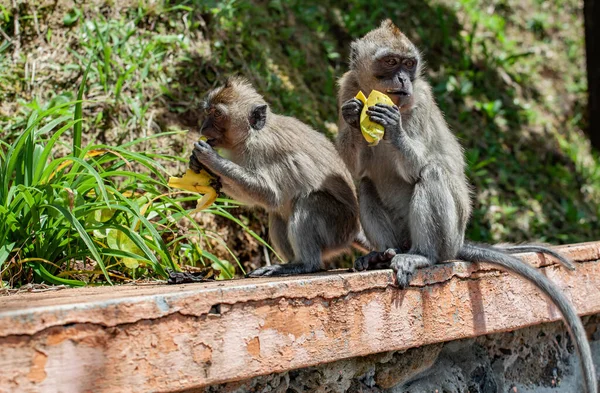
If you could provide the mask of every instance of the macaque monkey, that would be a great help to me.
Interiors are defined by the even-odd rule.
[[[278,253],[290,263],[262,267],[250,272],[249,276],[278,276],[316,272],[323,269],[322,261],[348,249],[359,232],[359,215],[356,194],[351,176],[332,143],[323,135],[297,119],[272,113],[266,102],[247,81],[239,78],[230,78],[225,85],[209,92],[205,105],[205,119],[200,131],[208,140],[195,143],[189,166],[197,173],[203,166],[219,177],[223,190],[228,196],[252,206],[263,207],[269,213],[269,230],[271,241]],[[221,148],[228,158],[222,157],[212,148]]]
[[[354,269],[393,268],[400,287],[406,287],[416,270],[449,260],[460,259],[471,262],[485,262],[498,265],[523,277],[541,289],[560,310],[573,337],[581,359],[587,392],[597,393],[597,383],[589,345],[584,328],[574,308],[558,287],[537,270],[510,254],[521,252],[541,252],[551,254],[568,268],[575,268],[569,260],[548,248],[535,245],[509,246],[490,246],[465,242],[465,231],[472,208],[469,187],[465,173],[465,162],[461,146],[449,128],[433,97],[431,87],[423,77],[421,56],[414,44],[389,20],[385,20],[379,27],[351,43],[350,69],[340,80],[339,98],[340,112],[337,148],[358,184],[358,193],[361,225],[374,251],[356,260]],[[359,129],[359,117],[364,105],[355,96],[359,90],[368,96],[373,89],[388,95],[395,105],[378,104],[368,108],[367,113],[371,121],[384,126],[384,138],[375,146],[368,146]]]

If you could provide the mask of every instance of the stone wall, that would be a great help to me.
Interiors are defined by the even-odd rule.
[[[244,381],[206,387],[206,393],[233,393],[256,392],[291,393],[434,393],[498,393],[502,392],[539,393],[581,393],[579,360],[565,326],[560,321],[530,327],[512,332],[501,333],[414,348],[404,351],[394,351],[343,360],[317,366],[259,377]],[[589,333],[596,367],[600,370],[600,314],[584,318],[586,329]]]

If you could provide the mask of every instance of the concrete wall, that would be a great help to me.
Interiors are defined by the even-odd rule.
[[[404,351],[394,351],[338,361],[322,365],[259,377],[244,381],[211,386],[204,392],[217,393],[270,392],[310,393],[378,393],[382,392],[397,393],[490,393],[505,392],[536,393],[581,393],[579,361],[565,326],[558,322],[529,327],[512,332],[501,333],[414,348]],[[589,333],[596,367],[600,370],[600,315],[583,318]]]
[[[560,320],[557,310],[537,289],[520,278],[489,265],[457,262],[437,266],[418,272],[408,289],[400,291],[394,285],[392,272],[388,270],[353,273],[337,271],[305,276],[274,279],[251,279],[184,285],[148,285],[74,289],[0,297],[0,392],[164,392],[205,391],[206,387],[246,380],[259,385],[270,378],[277,389],[259,387],[255,391],[283,391],[318,383],[319,368],[327,381],[378,391],[404,383],[437,361],[434,371],[422,383],[433,381],[439,385],[455,374],[458,391],[478,378],[506,389],[505,378],[494,366],[499,360],[528,368],[549,356],[521,354],[518,341],[484,345],[491,335],[512,331]],[[560,287],[582,315],[600,314],[600,241],[562,247],[561,251],[576,261],[577,271],[568,271],[541,255],[525,254],[520,258],[536,267]],[[541,339],[534,332],[522,340],[523,347],[550,348],[556,340],[555,356],[561,358],[567,353],[558,349],[567,342],[563,331],[560,341],[553,332]],[[546,383],[549,373],[540,378],[534,371],[514,371],[508,380],[528,377],[537,384]],[[445,343],[475,338],[478,345]],[[590,335],[597,334],[596,325],[590,325]],[[556,368],[558,377],[568,368]],[[214,388],[229,391],[230,385]]]

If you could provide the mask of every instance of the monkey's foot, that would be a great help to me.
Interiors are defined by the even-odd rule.
[[[390,266],[396,274],[397,284],[401,289],[407,288],[416,270],[430,266],[434,264],[427,258],[421,255],[413,254],[398,254],[393,257]]]
[[[397,253],[396,249],[390,248],[383,252],[373,251],[365,255],[360,257],[355,261],[354,265],[354,269],[357,271],[369,270],[384,269],[389,268],[391,262],[393,258]]]
[[[312,273],[321,270],[320,268],[314,268],[310,266],[303,263],[289,263],[285,264],[266,266],[262,267],[255,270],[247,274],[246,277],[286,276],[293,275]]]

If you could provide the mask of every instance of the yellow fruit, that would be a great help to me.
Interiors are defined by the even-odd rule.
[[[207,171],[203,170],[199,173],[195,173],[192,169],[188,169],[183,177],[170,177],[168,183],[170,187],[182,189],[193,192],[204,194],[202,198],[198,201],[196,209],[192,213],[208,208],[217,198],[217,191],[210,185],[214,178]]]
[[[370,146],[376,146],[384,135],[384,127],[370,120],[366,112],[368,108],[377,104],[380,103],[388,105],[394,105],[391,99],[386,95],[376,90],[372,90],[368,98],[366,98],[362,91],[359,91],[355,98],[359,99],[364,105],[360,117],[360,125],[363,136]]]

